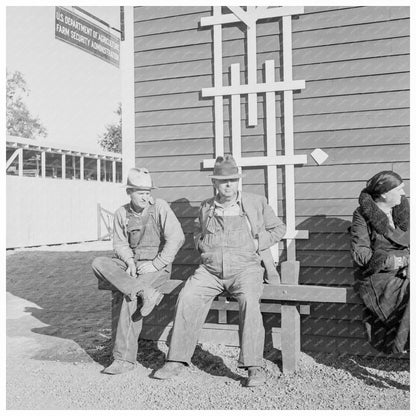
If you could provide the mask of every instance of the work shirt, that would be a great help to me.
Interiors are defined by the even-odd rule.
[[[230,206],[224,207],[217,199],[216,197],[214,200],[214,214],[218,216],[235,216],[240,215],[242,209],[241,194],[239,191],[236,198]],[[251,225],[247,217],[245,217],[248,227],[248,228],[251,233]]]
[[[117,257],[127,263],[127,262],[135,257],[135,251],[129,246],[128,231],[128,216],[145,216],[151,204],[155,209],[155,217],[156,223],[159,227],[161,239],[163,243],[163,246],[155,258],[151,259],[154,267],[159,270],[173,262],[175,255],[183,244],[185,239],[180,223],[171,209],[167,202],[161,199],[154,199],[150,197],[148,206],[140,213],[135,212],[130,203],[124,205],[115,212],[114,219],[113,249]]]
[[[214,200],[214,204],[215,208],[214,209],[216,215],[221,216],[233,216],[238,215],[240,214],[241,200],[241,195],[242,194],[238,193],[237,197],[230,206],[224,207],[217,199],[216,197]]]

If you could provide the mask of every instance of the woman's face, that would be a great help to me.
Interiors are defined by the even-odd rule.
[[[383,200],[388,206],[393,207],[399,205],[401,202],[401,196],[406,194],[405,193],[404,188],[404,183],[401,183],[400,185],[383,194],[382,193]]]

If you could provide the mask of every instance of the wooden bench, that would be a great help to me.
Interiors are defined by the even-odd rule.
[[[272,335],[273,347],[281,350],[282,356],[282,366],[283,372],[292,372],[297,370],[300,353],[301,340],[300,321],[300,315],[307,315],[311,312],[308,303],[314,302],[325,303],[348,303],[352,301],[356,303],[362,303],[352,288],[344,288],[294,284],[294,285],[282,284],[277,286],[273,285],[265,285],[261,299],[261,313],[281,313],[281,328],[272,328]],[[211,310],[218,310],[218,324],[205,324],[204,328],[208,327],[213,330],[227,324],[227,311],[238,311],[238,303],[234,301],[229,301],[226,296],[222,295],[212,302]],[[184,283],[180,280],[169,280],[160,290],[166,295],[177,296]],[[232,326],[237,329],[237,325]]]

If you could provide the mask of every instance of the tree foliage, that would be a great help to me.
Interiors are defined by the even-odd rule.
[[[101,138],[97,141],[104,150],[118,153],[122,153],[122,132],[121,128],[122,118],[122,110],[121,103],[119,103],[117,108],[114,113],[119,116],[119,120],[115,123],[104,126],[106,130],[105,133],[99,136]]]
[[[6,122],[7,134],[21,137],[34,139],[38,137],[47,137],[47,131],[38,118],[32,116],[22,98],[29,95],[30,91],[22,74],[18,70],[12,73],[6,71],[7,78],[6,93]]]

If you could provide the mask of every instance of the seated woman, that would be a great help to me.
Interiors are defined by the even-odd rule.
[[[409,230],[410,210],[409,203],[405,196],[403,181],[399,175],[391,171],[382,171],[372,177],[367,182],[359,197],[359,207],[354,211],[352,224],[350,228],[351,240],[351,253],[354,261],[360,268],[357,278],[358,291],[367,309],[368,315],[367,327],[371,327],[369,335],[371,344],[377,349],[386,353],[404,353],[409,346],[409,295],[410,291],[409,282]]]

